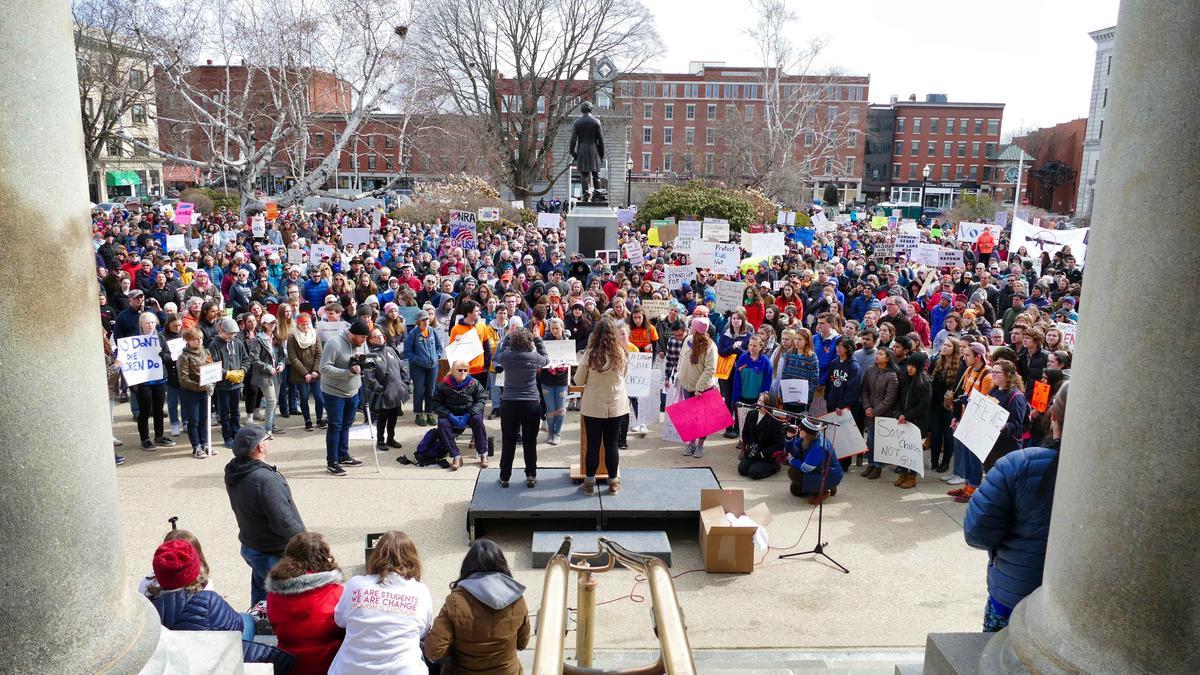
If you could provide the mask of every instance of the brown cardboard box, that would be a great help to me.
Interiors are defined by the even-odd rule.
[[[738,489],[702,489],[700,499],[701,517],[699,544],[706,573],[750,573],[754,570],[755,558],[753,537],[757,528],[746,526],[729,526],[725,520],[725,513],[731,513],[736,516],[748,515],[758,526],[766,527],[773,519],[765,502],[748,510],[744,509],[744,492]]]

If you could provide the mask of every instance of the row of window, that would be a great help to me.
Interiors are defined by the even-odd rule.
[[[944,133],[948,135],[965,135],[969,133],[975,135],[983,135],[984,123],[986,122],[987,135],[993,136],[999,135],[1000,120],[994,119],[974,118],[975,119],[946,117],[944,121]],[[895,133],[905,133],[911,120],[911,133],[916,134],[923,133],[922,126],[926,125],[925,133],[934,134],[940,133],[942,118],[933,117],[926,118],[916,117],[909,119],[905,117],[897,117],[895,121]]]
[[[854,125],[860,123],[861,115],[859,107],[850,107],[847,112],[847,123]],[[651,119],[655,117],[657,103],[643,103],[642,107],[643,119]],[[697,119],[697,104],[684,104],[684,119],[689,121]],[[753,105],[744,105],[741,114],[743,120],[748,122],[753,121],[757,108]],[[663,120],[674,120],[676,104],[672,103],[663,103]],[[724,119],[728,121],[737,119],[739,114],[737,106],[732,104],[726,104]],[[706,121],[718,121],[718,106],[714,104],[706,104]],[[837,106],[827,106],[827,118],[834,121],[841,113],[841,109]],[[625,114],[632,117],[632,104],[624,103],[624,110]],[[808,114],[809,120],[813,121],[816,115],[815,111],[810,110]],[[771,107],[764,107],[764,120],[770,113]]]
[[[114,137],[110,137],[106,140],[105,147],[107,157],[117,158],[131,156],[126,151],[125,144],[120,138]],[[137,157],[144,157],[149,155],[148,151],[143,144],[148,144],[148,140],[144,138],[135,138],[135,143],[132,144],[132,156]]]
[[[847,132],[845,147],[854,148],[858,147],[859,137],[857,130],[851,130]],[[663,127],[662,141],[664,145],[672,145],[675,135],[675,127]],[[642,126],[642,143],[649,144],[654,142],[654,127]],[[685,127],[684,132],[684,145],[695,145],[695,127]],[[816,134],[812,131],[806,131],[803,136],[804,147],[810,148],[815,146]],[[714,145],[716,141],[715,127],[705,128],[705,145]]]
[[[326,134],[318,132],[314,136],[314,144],[316,148],[324,148],[326,141]],[[373,149],[377,147],[377,135],[365,135],[365,143],[366,147]],[[393,136],[383,135],[383,147],[386,149],[393,149],[395,144]],[[332,140],[334,145],[340,140],[341,134],[334,131]]]
[[[943,164],[939,165],[931,165],[929,180],[941,181],[956,180],[978,180],[980,172],[980,165]],[[904,164],[893,162],[891,178],[895,180],[923,180],[922,166],[916,163],[907,164],[907,174],[903,173]],[[877,176],[878,171],[873,169],[871,179],[876,180],[888,180],[888,176]],[[985,176],[984,180],[990,180],[990,165],[982,169]]]
[[[757,83],[718,82],[709,83],[691,82],[621,81],[618,87],[618,97],[663,98],[695,98],[749,100],[765,98],[765,85]],[[779,93],[784,100],[795,100],[801,96],[813,99],[867,101],[866,85],[814,84],[783,84]]]
[[[689,174],[694,173],[694,157],[689,154],[682,155],[680,165],[676,165],[673,155],[665,152],[662,157],[662,163],[661,170],[665,172],[674,171]],[[702,174],[711,176],[714,172],[714,164],[716,160],[716,153],[704,153],[703,163],[704,169]],[[643,152],[641,156],[641,171],[647,173],[657,171],[653,164],[653,153]],[[853,176],[856,169],[856,156],[847,156],[841,168],[844,175]],[[826,157],[824,161],[824,175],[833,175],[835,168],[832,158]],[[814,158],[805,158],[804,163],[804,170],[807,174],[812,172]],[[750,169],[746,168],[745,173],[751,173]]]
[[[131,123],[137,125],[142,125],[146,124],[148,120],[147,109],[145,105],[141,104],[134,104],[129,107]],[[83,106],[86,116],[90,119],[95,117],[95,104],[91,97],[83,99]]]
[[[962,158],[967,156],[967,142],[961,142],[943,141],[941,157],[948,157],[954,156]],[[991,142],[981,144],[981,142],[970,142],[970,158],[979,158],[982,144],[984,150],[984,156],[991,156],[995,151],[998,144]],[[937,156],[937,141],[925,141],[925,156],[930,157]],[[914,157],[920,154],[922,142],[917,140],[912,140],[909,144],[909,155]],[[904,142],[896,142],[893,151],[896,156],[904,156]]]

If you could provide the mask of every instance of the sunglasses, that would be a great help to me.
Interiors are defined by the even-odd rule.
[[[455,372],[464,373],[469,373],[469,370],[467,369],[456,369]]]

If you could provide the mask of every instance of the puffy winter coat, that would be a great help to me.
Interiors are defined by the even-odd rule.
[[[1038,497],[1037,490],[1059,450],[1051,448],[1029,448],[1012,452],[997,461],[970,500],[964,522],[965,540],[971,546],[989,551],[989,563],[987,576],[989,593],[1000,603],[1012,608],[1041,585],[1051,517],[1053,493]]]
[[[453,378],[449,375],[438,383],[432,398],[432,408],[434,413],[441,417],[445,417],[450,415],[475,414],[482,414],[488,398],[488,392],[478,381],[470,377],[465,380],[466,385],[461,388],[457,388],[449,383]]]
[[[292,671],[293,675],[320,675],[328,670],[345,636],[345,630],[335,624],[333,617],[334,609],[343,592],[342,575],[338,570],[312,573],[288,579],[279,580],[268,577],[265,582],[267,593],[267,613],[280,647],[296,658],[296,666]]]
[[[500,573],[477,573],[460,582],[447,598],[423,644],[423,651],[427,658],[436,659],[451,655],[454,674],[485,673],[492,675],[517,675],[523,672],[516,653],[529,645],[530,625],[526,604],[522,596],[524,587],[507,575]]]
[[[192,593],[181,589],[161,592],[151,600],[160,616],[162,625],[170,630],[183,631],[234,631],[241,634],[245,626],[243,617],[216,592],[208,590]],[[289,673],[296,659],[285,652],[265,644],[243,640],[243,660],[249,663],[273,663],[277,673]]]
[[[363,381],[370,395],[370,404],[373,409],[391,409],[398,408],[411,397],[411,380],[406,363],[395,348],[384,345],[379,347],[370,346],[370,352],[380,356],[380,365],[364,370]]]

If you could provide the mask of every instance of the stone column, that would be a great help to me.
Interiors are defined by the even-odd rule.
[[[1075,359],[1043,586],[1017,606],[1008,629],[992,640],[984,654],[980,672],[1200,673],[1200,652],[1194,643],[1200,630],[1199,463],[1200,419],[1196,406],[1200,375],[1200,343],[1193,324],[1200,311],[1200,293],[1191,282],[1200,265],[1200,224],[1194,198],[1200,178],[1196,144],[1200,134],[1200,3],[1171,0],[1126,0],[1120,9],[1113,75],[1087,259],[1079,346]]]
[[[66,0],[27,0],[0,20],[0,61],[6,65],[0,86],[0,465],[0,671],[20,673],[138,672],[153,654],[161,632],[156,611],[127,585],[107,402],[88,207],[80,106],[70,6]]]

